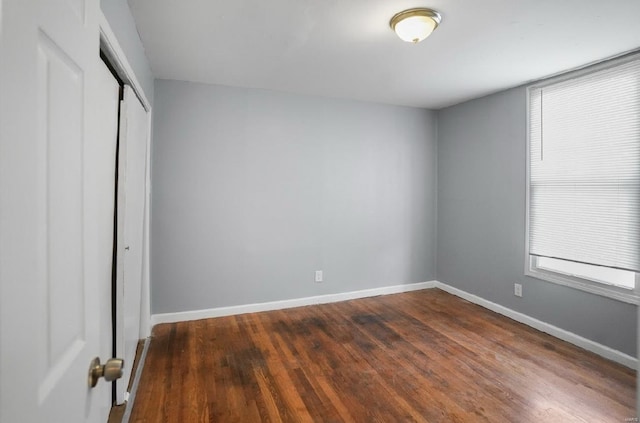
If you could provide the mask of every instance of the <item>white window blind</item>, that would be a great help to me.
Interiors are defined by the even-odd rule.
[[[530,89],[530,123],[529,254],[640,272],[640,57],[636,56],[634,60],[562,81]]]

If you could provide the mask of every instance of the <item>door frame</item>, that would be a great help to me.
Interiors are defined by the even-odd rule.
[[[151,137],[152,107],[116,36],[101,9],[99,15],[100,48],[124,84],[130,85],[147,113],[147,129],[146,162],[144,210],[143,233],[143,239],[141,309],[140,333],[143,338],[149,337],[151,328],[150,315],[150,240],[149,232],[150,224],[150,203],[151,181],[150,175],[151,161]],[[114,346],[117,341],[117,335],[113,340]],[[131,375],[134,379],[139,372]],[[134,363],[125,363],[126,366]]]

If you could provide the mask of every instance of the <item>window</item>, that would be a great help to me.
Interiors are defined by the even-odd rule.
[[[528,88],[527,243],[526,271],[528,275],[633,303],[638,303],[640,263],[640,55],[634,55],[534,84]]]

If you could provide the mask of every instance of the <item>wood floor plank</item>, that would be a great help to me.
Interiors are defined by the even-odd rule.
[[[620,422],[635,416],[635,371],[622,366],[437,289],[355,300],[338,303],[155,326],[130,422],[513,422],[517,421],[564,422]]]

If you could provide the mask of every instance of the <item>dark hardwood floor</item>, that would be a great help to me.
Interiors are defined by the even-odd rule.
[[[439,290],[433,289],[324,305],[155,326],[130,422],[409,422],[622,422],[635,416],[635,371],[624,367]]]

